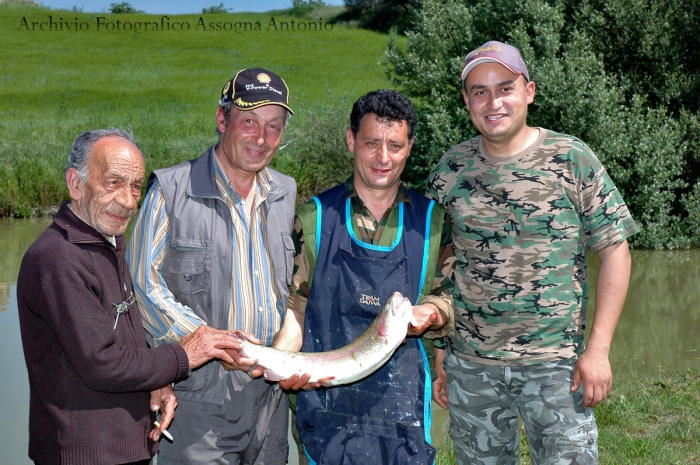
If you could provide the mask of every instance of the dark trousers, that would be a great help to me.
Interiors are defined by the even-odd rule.
[[[151,459],[147,459],[141,461],[128,463],[126,464],[121,464],[124,465],[150,465],[151,461]],[[38,462],[34,462],[35,465],[40,465]]]

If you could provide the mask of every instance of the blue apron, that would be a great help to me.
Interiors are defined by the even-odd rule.
[[[396,241],[389,247],[376,246],[361,242],[355,235],[351,225],[349,200],[345,195],[345,185],[340,185],[314,198],[317,204],[317,262],[305,314],[303,351],[318,352],[336,349],[353,341],[372,323],[392,293],[398,291],[415,303],[420,294],[427,261],[431,201],[412,191],[408,191],[414,207],[399,205],[399,225]],[[408,337],[383,367],[369,377],[349,385],[300,392],[297,399],[297,426],[307,453],[314,462],[320,465],[375,463],[403,465],[409,464],[424,465],[434,462],[435,449],[429,444],[430,412],[430,384],[425,353],[418,338]]]

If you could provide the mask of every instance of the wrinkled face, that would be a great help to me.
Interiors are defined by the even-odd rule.
[[[354,165],[355,185],[357,189],[379,190],[397,187],[411,149],[413,141],[408,139],[408,126],[406,121],[396,122],[381,119],[374,114],[367,114],[362,119],[358,133],[355,137],[350,129],[347,133],[347,142],[349,150],[354,154]]]
[[[472,122],[485,140],[493,143],[506,144],[514,140],[526,129],[527,107],[533,101],[535,92],[535,85],[533,81],[528,82],[520,75],[513,74],[505,67],[497,63],[490,62],[476,66],[468,75],[466,79],[465,88],[462,92],[465,104],[470,113]]]
[[[72,200],[73,209],[84,221],[106,237],[124,234],[130,220],[137,210],[145,173],[144,159],[136,146],[117,135],[99,139],[94,145],[88,159],[88,176],[86,182],[81,181],[76,170],[72,168],[67,171],[66,179]]]
[[[217,118],[218,128],[222,135],[216,150],[219,161],[229,177],[239,175],[248,176],[262,170],[272,159],[280,143],[284,128],[286,111],[283,107],[276,105],[267,105],[252,110],[242,111],[236,108],[231,109],[228,124],[225,124],[224,115],[220,107],[217,111]]]

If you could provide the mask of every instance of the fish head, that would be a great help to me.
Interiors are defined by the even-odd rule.
[[[399,292],[395,292],[387,301],[377,321],[377,331],[380,337],[391,337],[396,336],[405,337],[409,323],[413,320],[413,308],[409,299],[405,297]]]
[[[412,313],[412,307],[409,299],[398,292],[395,292],[389,299],[387,303],[392,314],[400,318],[405,317],[407,313]]]
[[[245,341],[246,341],[246,339],[240,331],[236,330],[229,333],[231,335],[237,339],[242,342]]]
[[[231,335],[235,338],[240,342],[242,347],[237,352],[241,355],[245,357],[249,356],[248,355],[247,350],[250,346],[249,342],[241,332],[237,330],[236,330],[229,333]]]

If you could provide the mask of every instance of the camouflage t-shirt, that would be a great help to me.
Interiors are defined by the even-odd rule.
[[[570,358],[582,352],[588,292],[587,279],[587,250],[598,252],[635,234],[638,230],[621,196],[598,159],[584,143],[573,137],[541,129],[536,143],[510,158],[494,157],[485,152],[481,136],[447,150],[429,177],[427,194],[445,206],[451,217],[457,261],[455,273],[455,329],[445,338],[452,352],[468,360],[482,364],[520,365]]]

